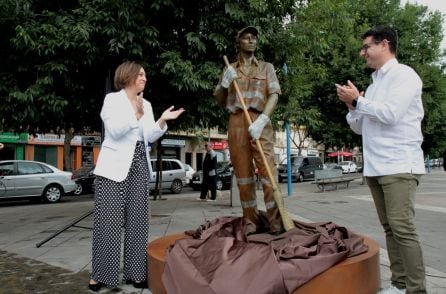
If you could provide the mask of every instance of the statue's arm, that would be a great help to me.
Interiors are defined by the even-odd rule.
[[[213,94],[216,99],[217,102],[220,106],[225,107],[227,102],[228,91],[229,90],[221,86],[221,78],[218,84],[215,89]]]

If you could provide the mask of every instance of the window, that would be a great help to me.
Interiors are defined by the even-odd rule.
[[[0,163],[0,176],[7,176],[14,175],[14,164],[15,163],[11,162]]]
[[[166,160],[162,160],[162,168],[161,166],[162,171],[166,171],[171,169],[170,162]],[[152,169],[155,173],[157,170],[157,160],[153,160],[152,162],[151,160]]]
[[[58,162],[57,161],[57,147],[53,146],[43,146],[35,145],[34,150],[34,160],[37,161],[44,162],[54,166],[57,166]]]
[[[186,157],[186,164],[192,165],[192,153],[188,152],[187,151],[185,155]]]
[[[179,169],[183,169],[182,168],[178,163],[179,162],[173,161],[169,162],[171,163],[171,169],[175,170]]]
[[[21,175],[25,175],[38,174],[45,173],[44,169],[42,168],[40,164],[27,162],[18,162],[18,174]]]

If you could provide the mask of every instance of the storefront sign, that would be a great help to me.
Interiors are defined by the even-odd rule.
[[[31,143],[56,144],[63,144],[64,142],[65,135],[64,134],[60,135],[54,134],[37,134],[37,136],[35,137],[31,137],[29,141]],[[71,141],[71,145],[81,145],[82,137],[80,136],[74,136],[72,140]]]
[[[175,139],[163,139],[161,142],[162,146],[170,146],[181,147],[185,147],[186,143],[185,144],[185,140]]]
[[[82,136],[82,146],[99,146],[101,143],[101,138],[98,136]]]
[[[222,141],[214,141],[210,142],[212,149],[217,150],[229,149],[228,148],[228,142],[224,140]]]
[[[20,133],[7,132],[3,133],[0,133],[0,142],[5,143],[27,143],[28,141],[28,133]]]

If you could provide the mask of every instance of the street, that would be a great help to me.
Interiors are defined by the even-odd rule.
[[[93,208],[93,195],[83,195],[81,196],[65,196],[59,204],[35,204],[25,200],[0,202],[0,250],[16,254],[52,265],[64,268],[76,273],[87,272],[91,269],[91,230],[72,227],[38,248],[34,245]],[[292,196],[287,196],[287,183],[281,183],[280,187],[285,199],[285,207],[292,218],[308,222],[330,221],[376,240],[381,248],[380,262],[382,287],[388,285],[390,276],[385,248],[384,233],[378,221],[374,205],[367,186],[361,184],[361,176],[357,174],[357,179],[350,183],[349,188],[332,191],[320,192],[316,186],[309,181],[292,184]],[[446,293],[446,229],[444,225],[446,217],[446,172],[437,168],[422,177],[416,199],[416,223],[424,254],[427,273],[427,284],[429,293]],[[230,207],[230,190],[219,191],[216,203],[196,201],[199,193],[186,186],[181,194],[170,194],[166,191],[163,195],[164,200],[151,201],[152,212],[150,241],[166,235],[196,228],[205,221],[224,215],[241,215],[241,207]],[[91,227],[92,221],[91,215],[79,223],[83,226]],[[121,293],[134,293],[124,285]],[[263,201],[258,199],[259,208],[264,209]],[[258,198],[262,197],[262,190],[258,190]],[[150,293],[146,291],[137,293]]]

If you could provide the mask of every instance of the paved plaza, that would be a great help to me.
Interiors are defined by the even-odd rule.
[[[38,248],[35,245],[74,220],[89,213],[94,205],[91,194],[78,197],[68,196],[59,204],[32,204],[26,201],[16,201],[0,202],[0,277],[0,293],[70,293],[67,289],[78,289],[76,293],[91,293],[87,290],[88,274],[91,268],[91,231],[92,219],[90,215],[77,224],[81,227],[71,227]],[[381,249],[380,259],[382,287],[389,284],[390,273],[383,231],[378,221],[372,199],[366,185],[362,185],[362,178],[358,175],[348,188],[322,192],[311,182],[293,183],[291,196],[287,196],[287,187],[285,182],[280,185],[285,198],[285,206],[290,215],[294,219],[310,222],[330,221],[371,238],[378,242]],[[423,177],[416,197],[416,224],[424,252],[427,275],[427,284],[429,293],[446,293],[446,226],[444,225],[446,217],[446,173],[441,169],[434,169]],[[199,193],[186,187],[181,194],[163,194],[164,200],[151,201],[152,211],[152,231],[151,240],[167,235],[197,228],[202,223],[217,217],[228,215],[240,216],[243,212],[238,205],[231,206],[231,194],[229,190],[220,192],[217,202],[203,202],[195,200]],[[118,289],[104,289],[99,293],[151,293],[147,290],[136,290],[131,286],[123,285]],[[60,279],[65,281],[64,287],[57,285],[57,280],[46,281],[45,271],[60,272]],[[51,284],[52,292],[41,290],[33,290],[31,283]],[[259,205],[262,209],[262,192],[258,189]],[[19,270],[13,269],[23,267]]]

